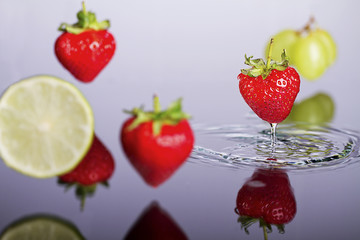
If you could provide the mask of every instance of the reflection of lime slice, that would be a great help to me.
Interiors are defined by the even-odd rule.
[[[73,85],[63,80],[50,76],[35,76],[18,82],[9,87],[0,99],[0,152],[3,159],[7,165],[24,174],[34,177],[40,178],[57,176],[73,169],[81,160],[88,150],[92,142],[94,131],[94,119],[91,107],[80,91]]]
[[[85,239],[77,228],[71,223],[65,220],[61,219],[57,217],[44,215],[40,215],[38,216],[26,217],[15,222],[5,229],[1,235],[0,240],[18,240],[25,239],[48,240],[72,240]]]

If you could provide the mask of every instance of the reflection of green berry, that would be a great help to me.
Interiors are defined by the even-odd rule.
[[[322,106],[324,113],[326,122],[330,122],[333,118],[334,117],[335,105],[331,97],[328,95],[324,93],[319,93],[314,96],[315,101],[316,101]]]
[[[299,103],[295,103],[291,112],[288,118],[289,121],[306,123],[313,124],[321,124],[331,122],[333,118],[334,114],[335,106],[333,101],[331,97],[324,93],[318,93],[304,100]]]

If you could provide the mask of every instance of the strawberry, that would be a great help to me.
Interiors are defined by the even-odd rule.
[[[60,25],[59,30],[65,32],[57,38],[55,45],[55,53],[60,63],[77,79],[83,82],[91,82],[111,60],[114,54],[116,46],[115,40],[112,34],[107,30],[110,25],[109,21],[98,22],[94,13],[86,11],[84,3],[83,4],[83,9],[77,13],[78,22],[72,25],[64,23]]]
[[[290,67],[285,50],[282,55],[282,62],[276,62],[271,59],[272,40],[270,46],[268,59],[266,65],[262,58],[253,60],[245,55],[245,64],[246,64],[252,67],[249,69],[242,69],[240,74],[238,75],[239,83],[239,90],[245,101],[256,114],[262,119],[272,124],[276,124],[282,122],[289,115],[296,97],[300,89],[300,79],[299,75],[294,68]]]
[[[97,184],[108,186],[108,179],[112,176],[115,166],[114,160],[111,154],[108,150],[98,138],[99,137],[95,136],[91,147],[86,155],[76,168],[72,170],[72,171],[61,176],[59,176],[59,184],[65,185],[68,189],[69,188],[76,185],[76,193],[77,197],[81,200],[81,207],[84,208],[85,198],[94,194],[96,189]]]
[[[166,212],[162,209],[158,203],[154,202],[150,204],[150,205],[139,218],[126,235],[124,239],[126,240],[149,239],[160,239],[183,240],[188,239],[184,232],[182,230]]]
[[[188,157],[192,150],[194,142],[194,137],[193,132],[187,120],[189,117],[186,113],[182,112],[181,99],[174,102],[165,110],[161,111],[158,97],[154,96],[154,111],[150,112],[146,112],[139,108],[135,108],[129,112],[132,116],[124,122],[121,131],[121,143],[125,154],[132,165],[149,185],[156,187],[168,179],[182,164]]]
[[[296,200],[286,172],[276,169],[258,169],[253,174],[250,179],[248,179],[238,192],[235,211],[240,216],[238,221],[242,223],[242,228],[244,228],[246,233],[248,233],[247,228],[253,223],[260,220],[260,226],[263,227],[265,237],[268,230],[271,231],[271,226],[272,224],[276,225],[282,234],[284,231],[284,224],[289,223],[295,217],[296,211]]]

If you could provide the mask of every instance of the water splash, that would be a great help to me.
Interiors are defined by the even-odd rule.
[[[276,143],[276,129],[278,124],[276,123],[270,123],[270,127],[271,143],[271,147],[274,148]],[[273,148],[272,150],[274,150]]]
[[[223,125],[225,126],[205,127],[195,127],[195,131],[197,143],[188,162],[196,163],[209,164],[215,166],[224,166],[230,168],[240,168],[248,166],[259,167],[276,167],[291,170],[308,169],[314,169],[328,167],[338,167],[345,166],[351,163],[360,162],[359,146],[360,142],[360,134],[355,131],[338,129],[330,127],[313,126],[301,127],[294,125],[278,125],[276,135],[276,142],[273,142],[273,136],[271,129],[265,129],[267,125]]]

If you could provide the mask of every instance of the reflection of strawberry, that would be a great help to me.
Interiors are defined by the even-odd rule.
[[[163,209],[155,202],[148,207],[134,225],[129,231],[125,237],[126,240],[139,239],[148,239],[161,240],[165,239],[172,240],[181,240],[188,239],[184,233],[181,229]]]
[[[75,169],[70,172],[59,177],[59,183],[70,187],[74,185],[76,186],[76,193],[82,202],[82,207],[84,206],[84,202],[86,197],[95,193],[96,187],[98,183],[108,186],[107,180],[112,176],[115,166],[114,160],[111,154],[98,138],[95,136],[91,147],[87,154],[84,158]]]
[[[156,187],[165,181],[181,166],[191,153],[194,142],[194,138],[192,130],[187,120],[189,116],[182,111],[180,99],[171,104],[168,109],[161,111],[158,97],[154,97],[154,112],[145,112],[141,109],[136,108],[130,112],[133,116],[123,124],[121,132],[121,141],[124,151],[130,162],[149,185]]]
[[[262,170],[260,169],[255,171],[251,178],[245,182],[245,183],[239,191],[236,201],[236,213],[240,215],[239,220],[247,233],[248,227],[257,220],[259,220],[261,226],[265,229],[271,230],[271,224],[275,225],[279,228],[280,232],[283,232],[283,225],[290,222],[294,217],[296,213],[296,201],[287,174],[280,170]]]
[[[300,88],[300,79],[299,75],[294,68],[288,66],[288,61],[285,52],[282,55],[282,62],[278,63],[270,60],[271,53],[270,49],[267,64],[261,59],[251,60],[252,57],[246,58],[245,64],[250,65],[251,69],[244,70],[238,75],[240,92],[245,101],[256,114],[262,119],[270,123],[281,123],[289,114]]]
[[[98,22],[94,13],[86,11],[83,4],[83,10],[78,12],[77,16],[78,18],[78,23],[71,25],[62,23],[59,30],[65,32],[57,38],[55,45],[55,54],[62,65],[77,79],[84,82],[89,82],[93,80],[108,63],[111,59],[114,53],[116,46],[115,40],[111,33],[106,30],[110,25],[108,21]]]

